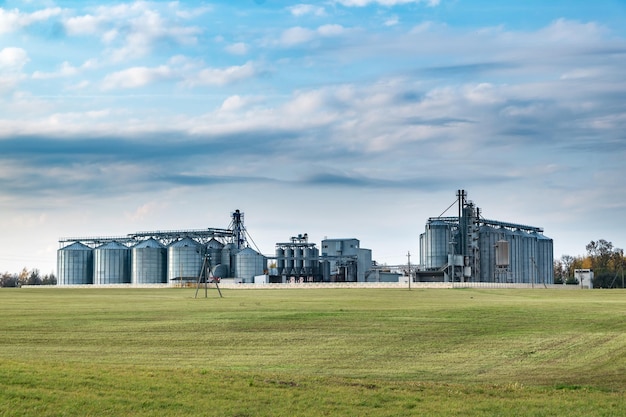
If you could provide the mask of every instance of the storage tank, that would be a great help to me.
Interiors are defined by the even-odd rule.
[[[447,262],[449,250],[449,244],[451,240],[451,232],[450,227],[446,222],[436,220],[427,223],[426,228],[424,242],[425,267],[430,270],[439,269],[445,266]]]
[[[495,249],[499,234],[495,228],[487,225],[482,225],[479,229],[480,267],[480,274],[479,281],[486,282],[494,282],[495,278],[494,272],[495,274],[496,256]]]
[[[158,284],[167,282],[167,251],[164,245],[152,237],[135,245],[132,249],[131,283],[136,284]]]
[[[290,247],[285,249],[285,265],[286,275],[290,275],[294,274],[294,264],[295,266],[294,259],[294,249]]]
[[[205,250],[204,246],[190,238],[186,237],[176,242],[171,243],[168,248],[168,281],[172,283],[180,281],[190,281],[197,280],[201,270],[204,259]]]
[[[252,282],[254,276],[261,275],[263,274],[266,268],[266,260],[264,256],[250,248],[244,248],[235,255],[235,269],[237,273],[237,277],[243,279],[247,282]]]
[[[227,243],[222,250],[222,260],[221,264],[227,269],[227,276],[231,277],[235,277],[235,266],[233,261],[235,253],[238,251],[234,243]]]
[[[278,274],[283,274],[283,270],[285,269],[285,260],[284,255],[285,257],[285,251],[283,248],[279,247],[277,248],[276,249],[277,269]]]
[[[93,250],[87,246],[79,242],[75,242],[57,251],[57,285],[76,285],[93,284]]]
[[[537,268],[537,283],[554,284],[553,254],[553,240],[540,233],[536,232],[534,234],[537,239],[537,254],[536,258]]]
[[[304,249],[303,266],[306,274],[313,275],[317,273],[316,266],[317,260],[316,247],[307,247]]]
[[[207,244],[207,253],[209,257],[211,267],[215,266],[222,263],[222,251],[225,245],[214,238],[212,238]]]
[[[302,247],[297,247],[295,248],[294,249],[294,267],[296,274],[300,275],[301,274],[306,273],[303,271],[304,265],[304,251]]]
[[[128,247],[118,242],[113,241],[100,246],[94,250],[94,285],[121,284],[131,282],[130,265],[131,252]]]

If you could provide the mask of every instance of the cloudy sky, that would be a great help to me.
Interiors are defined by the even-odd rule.
[[[626,242],[626,3],[622,0],[531,0],[520,2],[477,0],[335,0],[301,3],[278,0],[156,2],[0,0],[0,272],[39,268],[44,274],[55,271],[59,238],[73,236],[117,236],[140,231],[227,227],[233,210],[244,211],[247,230],[262,253],[273,254],[275,244],[305,231],[316,244],[324,238],[358,238],[380,263],[397,264],[419,260],[418,238],[428,217],[439,216],[455,199],[456,189],[465,189],[486,218],[541,227],[554,240],[555,256],[584,254],[587,242],[603,238],[624,249]]]

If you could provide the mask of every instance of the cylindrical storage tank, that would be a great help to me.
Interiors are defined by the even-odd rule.
[[[528,273],[527,281],[525,282],[536,284],[534,283],[538,283],[537,278],[538,274],[537,251],[537,240],[535,236],[527,232],[523,232],[523,238],[525,251],[527,255]]]
[[[167,251],[163,244],[152,238],[139,243],[132,248],[131,282],[134,284],[158,284],[167,282]]]
[[[94,250],[94,285],[121,284],[131,282],[130,266],[131,252],[129,248],[118,242],[113,241],[102,245]]]
[[[222,260],[222,252],[224,244],[218,241],[213,237],[207,244],[207,253],[209,257],[211,267],[221,264]]]
[[[93,284],[93,250],[80,242],[76,242],[58,250],[57,255],[57,285],[76,285]]]
[[[245,248],[237,253],[235,256],[235,269],[237,272],[237,277],[241,278],[247,282],[253,282],[254,276],[261,275],[263,274],[266,268],[266,260],[264,256],[249,248]]]
[[[235,277],[235,272],[233,260],[234,255],[237,251],[236,245],[233,243],[227,243],[222,250],[222,260],[221,265],[227,269],[227,276],[231,277]]]
[[[285,267],[285,252],[284,248],[278,247],[276,249],[277,269],[278,274],[283,274],[283,271]]]
[[[285,251],[285,268],[287,275],[289,275],[293,273],[295,271],[293,271],[295,263],[294,256],[294,249],[292,248],[286,248]]]
[[[536,259],[537,267],[537,283],[554,284],[553,254],[553,240],[540,233],[536,232],[532,234],[537,238],[537,255]]]
[[[314,272],[314,268],[313,268],[315,260],[314,259],[314,253],[313,251],[314,247],[305,247],[303,253],[303,267],[306,274],[313,274]]]
[[[514,283],[522,283],[527,282],[527,272],[526,268],[528,256],[524,252],[525,246],[524,248],[523,233],[521,230],[517,229],[511,233],[511,263]]]
[[[494,282],[495,278],[495,268],[496,264],[495,251],[495,246],[498,239],[498,231],[492,227],[483,224],[479,229],[480,266],[480,274],[479,281],[486,282]]]
[[[296,247],[294,250],[294,268],[296,272],[296,274],[301,274],[303,273],[304,263],[304,251],[302,247]]]
[[[197,280],[203,265],[205,250],[204,246],[190,238],[184,238],[176,242],[171,243],[167,249],[168,255],[168,282],[173,283],[183,281],[190,281]]]
[[[451,232],[450,227],[446,222],[434,220],[426,225],[425,240],[425,265],[426,269],[438,269],[445,266],[448,258],[450,238]]]

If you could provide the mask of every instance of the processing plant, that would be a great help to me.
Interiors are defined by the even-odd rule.
[[[265,273],[267,261],[265,257],[248,246],[244,224],[244,214],[237,210],[232,213],[230,226],[226,229],[208,228],[209,229],[141,232],[119,237],[92,237],[64,238],[59,240],[60,248],[57,252],[57,273],[58,285],[80,285],[91,284],[98,285],[121,284],[155,284],[195,282],[198,278],[206,259],[214,277],[251,277]]]
[[[432,217],[427,220],[424,233],[420,235],[420,254],[421,263],[416,275],[417,281],[472,282],[544,284],[553,284],[553,240],[543,235],[543,228],[492,220],[484,219],[479,208],[469,201],[465,190],[458,190],[456,203],[458,207],[458,216],[450,217]]]
[[[59,240],[60,248],[57,252],[57,267],[58,285],[166,284],[172,285],[198,282],[204,265],[208,265],[213,278],[232,278],[239,283],[339,282],[364,282],[372,266],[371,250],[362,248],[358,239],[326,239],[322,241],[322,254],[314,243],[309,243],[307,233],[291,238],[289,242],[277,243],[275,256],[265,256],[248,245],[249,236],[244,226],[244,214],[237,209],[231,216],[231,223],[227,229],[207,228],[209,229],[142,232],[116,237],[89,237],[63,238]]]

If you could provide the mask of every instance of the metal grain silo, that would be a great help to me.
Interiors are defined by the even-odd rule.
[[[164,245],[152,238],[136,244],[131,250],[132,254],[131,281],[134,284],[155,284],[167,282],[167,251]]]
[[[436,220],[427,222],[424,240],[424,245],[425,267],[431,270],[440,268],[446,265],[450,248],[451,234],[450,227],[446,222]]]
[[[99,285],[131,283],[130,265],[131,253],[129,248],[118,242],[113,241],[102,245],[94,249],[94,284]]]
[[[496,259],[495,248],[499,233],[496,229],[487,225],[482,225],[479,229],[480,268],[480,274],[479,281],[486,282],[494,282],[495,278],[494,271],[495,273]]]
[[[222,251],[224,247],[224,244],[218,241],[213,237],[207,244],[207,253],[209,257],[211,266],[215,266],[222,263]]]
[[[257,275],[262,275],[266,268],[266,260],[264,256],[250,248],[244,248],[235,255],[235,268],[237,275],[237,277],[249,282]]]
[[[57,255],[57,285],[74,285],[93,284],[93,250],[80,242],[76,242],[58,250]]]
[[[536,232],[532,234],[535,235],[537,239],[537,253],[536,257],[537,273],[537,283],[553,284],[554,280],[553,257],[553,240],[540,233]]]
[[[184,238],[176,242],[171,243],[167,249],[168,255],[168,281],[171,283],[178,281],[190,281],[197,280],[201,270],[204,259],[205,247],[191,238]]]
[[[298,247],[294,248],[294,265],[295,273],[299,275],[304,273],[303,269],[304,267],[304,249],[301,247]]]
[[[295,273],[294,268],[295,263],[294,256],[294,249],[292,248],[286,248],[285,251],[285,265],[286,275],[291,275]]]
[[[318,253],[319,254],[317,247],[308,247],[304,249],[304,257],[303,266],[306,274],[314,275],[317,274]]]
[[[227,275],[231,277],[235,277],[235,271],[234,267],[235,267],[233,260],[235,255],[238,250],[234,243],[227,243],[222,250],[222,264],[228,271]]]
[[[277,270],[278,274],[285,274],[284,270],[285,268],[285,252],[284,248],[278,247],[277,246],[276,250]]]

